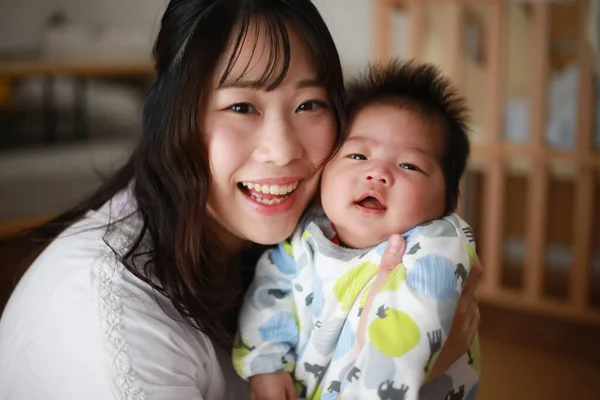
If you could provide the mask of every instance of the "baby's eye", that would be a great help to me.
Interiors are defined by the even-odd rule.
[[[315,111],[327,107],[326,103],[322,102],[323,101],[311,100],[313,101],[308,101],[303,103],[298,107],[297,111]]]
[[[227,108],[235,113],[246,114],[256,113],[256,108],[251,105],[247,103],[236,103]]]
[[[399,165],[400,167],[401,168],[413,171],[420,171],[420,169],[418,167],[413,164],[405,163],[403,163]]]
[[[349,156],[351,159],[358,160],[367,160],[367,157],[363,155],[358,153],[354,153]]]

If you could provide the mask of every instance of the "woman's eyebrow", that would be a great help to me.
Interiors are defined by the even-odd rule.
[[[224,89],[237,88],[258,90],[263,89],[268,86],[264,81],[260,80],[249,80],[240,79],[232,81],[226,81],[217,88],[220,89]],[[314,78],[306,78],[304,79],[299,79],[295,84],[296,88],[318,87],[321,88],[325,86],[322,80]]]
[[[300,88],[313,87],[323,87],[325,86],[323,81],[319,79],[313,78],[309,78],[305,79],[302,79],[298,81],[297,80],[296,87]]]

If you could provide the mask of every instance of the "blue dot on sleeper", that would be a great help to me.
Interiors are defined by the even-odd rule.
[[[260,333],[263,341],[278,342],[297,343],[299,334],[298,333],[298,328],[295,316],[293,314],[285,312],[279,312],[263,323],[259,328]]]
[[[422,237],[421,232],[422,227],[418,226],[403,234],[402,236],[405,240],[405,254],[411,249],[412,249],[415,244],[417,244]]]
[[[335,391],[330,392],[326,390],[324,390],[320,398],[320,400],[334,400],[338,398],[339,395],[340,394]]]
[[[466,397],[465,396],[465,400],[475,400],[478,390],[478,384],[475,384],[469,391]]]
[[[406,251],[411,248],[414,243],[416,243],[419,238],[419,233],[418,235],[419,226],[401,235],[405,239],[406,247]],[[379,256],[383,256],[388,244],[388,240],[376,246],[374,250]]]
[[[383,256],[384,253],[388,243],[388,241],[386,241],[380,244],[375,248],[375,252],[380,256]]]
[[[440,301],[452,299],[458,297],[457,289],[457,281],[454,273],[455,267],[451,260],[446,257],[436,254],[427,254],[414,261],[413,265],[407,275],[407,282],[414,291],[424,296],[434,298]]]
[[[271,261],[283,274],[288,275],[296,275],[297,271],[296,264],[294,260],[285,250],[281,242],[278,246],[278,249],[271,252]]]
[[[364,365],[361,378],[364,382],[364,386],[369,389],[377,389],[381,383],[384,377],[391,377],[395,376],[396,370],[396,365],[393,357],[389,357],[384,355],[373,346],[373,344],[369,344],[361,350],[366,353],[366,364],[363,360]]]
[[[346,320],[344,324],[336,344],[335,350],[333,354],[333,360],[337,360],[341,358],[347,354],[351,350],[354,345],[356,337],[350,323]]]
[[[299,350],[297,354],[298,359],[302,359],[307,348],[309,341],[307,340],[305,340],[304,343]]]
[[[310,307],[312,313],[314,317],[319,317],[321,314],[325,305],[325,295],[323,291],[321,280],[316,276],[313,278],[311,290],[313,294],[313,298]]]

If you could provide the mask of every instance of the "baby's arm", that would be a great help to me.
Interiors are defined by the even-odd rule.
[[[373,306],[368,318],[364,344],[356,365],[361,370],[378,370],[379,376],[367,373],[361,385],[361,398],[379,398],[376,396],[405,396],[397,398],[419,399],[419,391],[446,341],[463,285],[476,258],[474,241],[470,227],[456,216],[452,215],[412,229],[406,236],[406,250],[402,264],[394,270],[378,292],[373,302]],[[447,373],[434,383],[442,382],[443,388],[437,388],[441,398],[458,393],[462,390],[464,395],[478,382],[478,360],[476,369],[467,356],[463,356]],[[353,395],[355,389],[350,389]]]
[[[251,380],[254,392],[261,391],[260,379],[253,383],[251,378],[262,374],[275,374],[269,382],[280,382],[283,387],[288,381],[291,385],[291,378],[280,372],[292,372],[295,364],[295,348],[299,335],[292,292],[292,279],[297,275],[296,264],[293,258],[288,252],[291,247],[286,243],[267,251],[261,257],[257,265],[254,279],[246,294],[239,321],[239,330],[234,343],[233,358],[235,369],[242,378]],[[267,396],[260,396],[256,398],[270,398]],[[267,393],[272,388],[264,388]],[[278,398],[291,398],[280,395]],[[281,387],[282,393],[287,388]]]

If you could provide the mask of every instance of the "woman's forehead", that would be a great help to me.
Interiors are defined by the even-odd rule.
[[[317,70],[312,53],[306,42],[298,33],[296,29],[288,24],[281,26],[274,25],[273,21],[264,21],[260,19],[255,19],[245,26],[238,24],[232,32],[229,45],[218,66],[215,83],[215,87],[232,86],[247,86],[271,89],[278,86],[285,78],[317,80]]]

